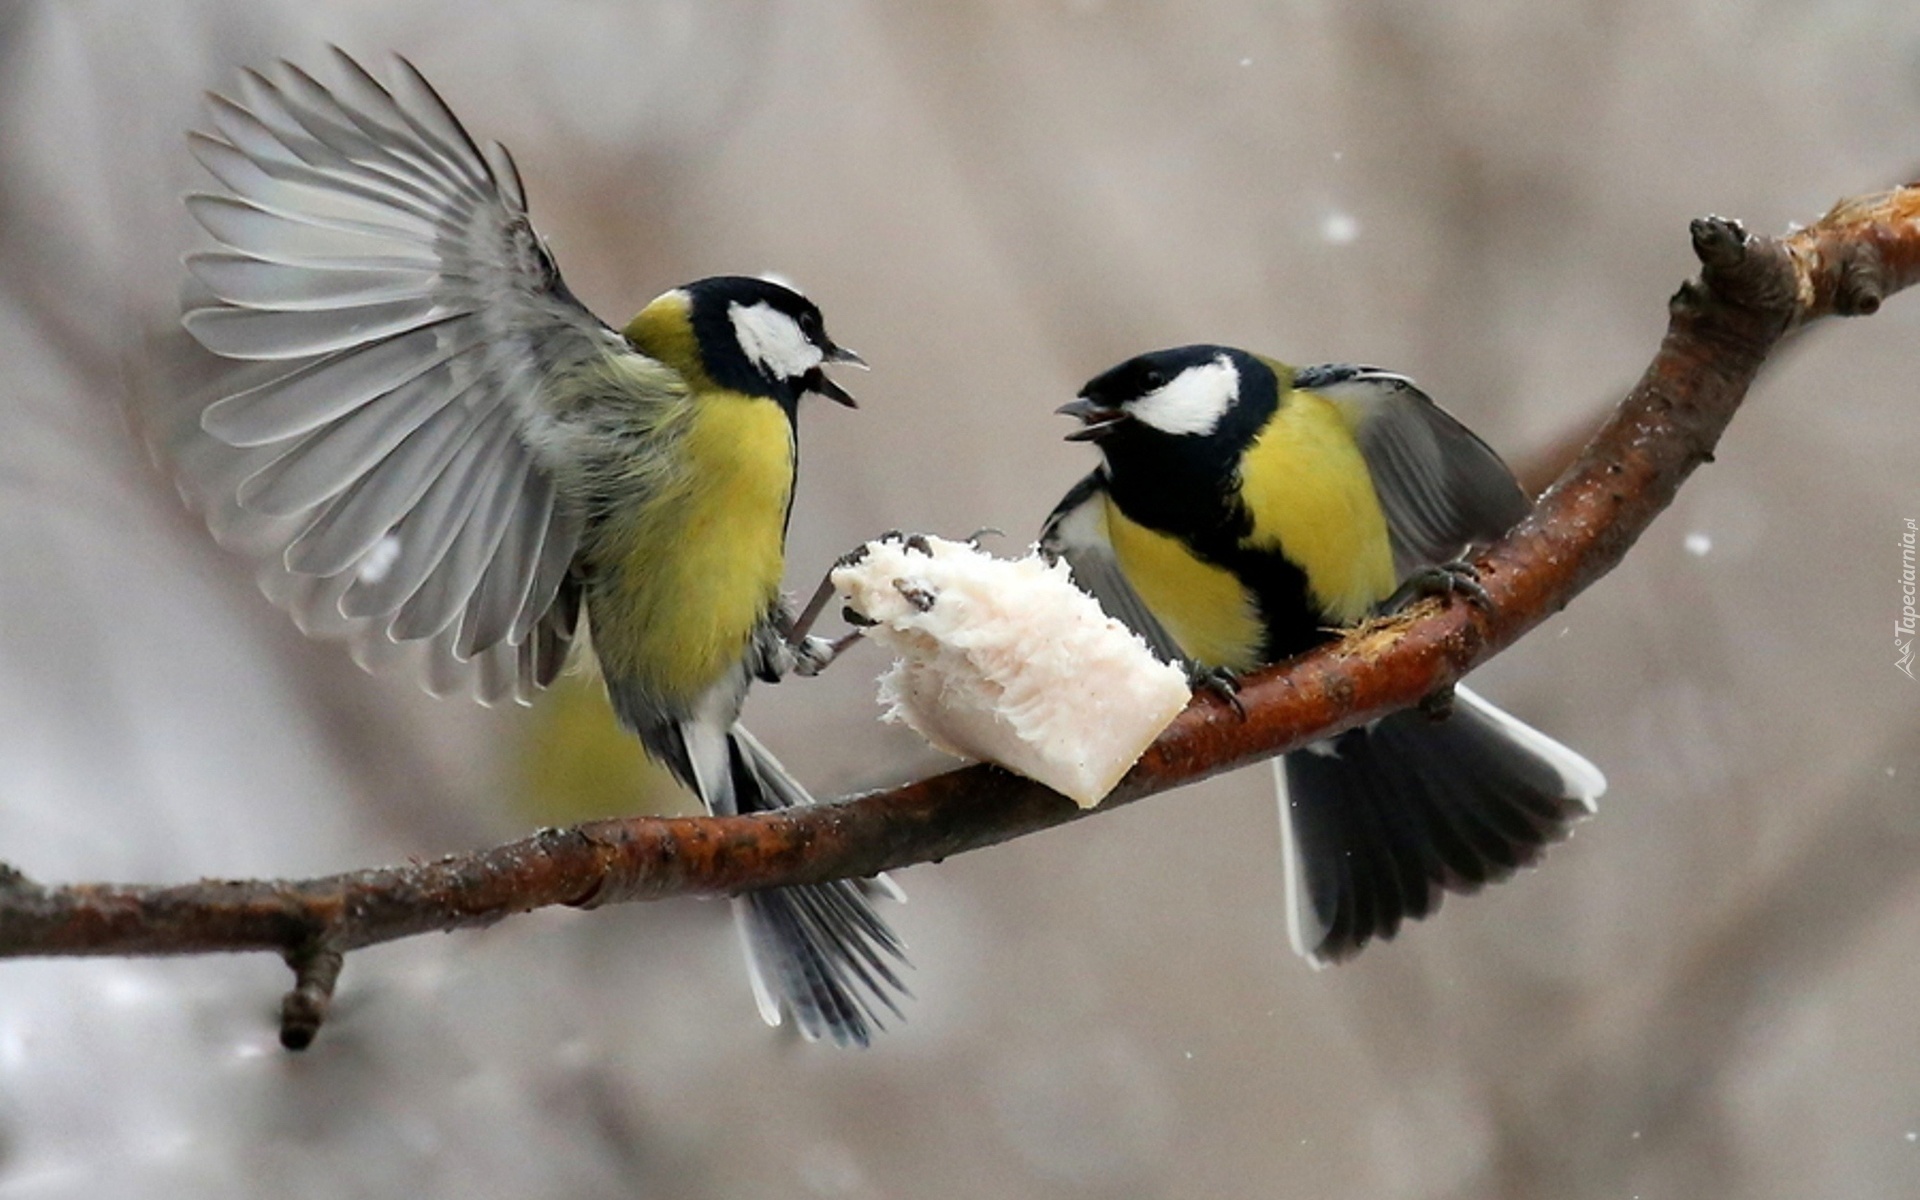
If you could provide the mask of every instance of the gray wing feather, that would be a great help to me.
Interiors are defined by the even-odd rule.
[[[342,215],[398,213],[430,222],[436,219],[438,193],[407,177],[393,176],[382,169],[377,152],[364,155],[357,170],[336,155],[321,155],[336,165],[330,171],[288,151],[265,126],[227,99],[215,96],[210,109],[217,134],[189,133],[189,148],[197,160],[233,194],[253,197],[256,205],[268,211],[287,213],[335,212]],[[322,264],[342,269],[364,265],[347,262]]]
[[[515,618],[527,600],[544,537],[552,519],[554,496],[552,481],[541,472],[528,471],[513,509],[501,519],[500,539],[479,564],[481,573],[471,588],[471,600],[463,611],[455,653],[470,658],[481,648],[509,640]]]
[[[500,545],[523,501],[528,465],[521,461],[527,453],[506,427],[508,435],[478,467],[480,485],[476,490],[470,507],[446,545],[443,554],[399,607],[389,631],[394,637],[404,640],[431,636],[456,623],[476,597],[484,570]],[[512,481],[506,486],[495,485],[495,480]]]
[[[231,308],[205,309],[187,314],[187,329],[209,350],[224,357],[242,359],[305,359],[372,343],[416,329],[452,315],[456,310],[432,298],[410,298],[341,308],[282,311]]]
[[[357,413],[361,420],[408,430],[423,422],[434,410],[423,400],[396,391],[412,383],[446,400],[459,388],[454,379],[435,377],[450,360],[479,346],[485,331],[479,322],[460,320],[408,332],[350,355],[329,357],[274,377],[263,384],[227,395],[206,408],[202,423],[211,435],[232,446],[254,446],[286,441]],[[375,400],[384,406],[367,413]]]
[[[379,617],[396,614],[420,592],[477,506],[484,491],[512,487],[500,469],[506,447],[515,433],[511,413],[495,410],[460,442],[448,464],[434,476],[426,492],[395,524],[380,548],[388,564],[376,570],[366,568],[342,599],[342,610],[348,617]],[[404,634],[396,626],[389,631],[399,640],[413,640],[423,633]]]
[[[297,627],[307,635],[319,638],[349,638],[355,631],[355,624],[347,620],[339,610],[339,598],[355,578],[349,573],[331,577],[303,575],[282,571],[264,571],[260,579],[261,588],[268,598],[291,615]]]
[[[425,271],[394,266],[300,267],[245,256],[211,251],[195,256],[193,272],[219,299],[233,305],[294,311],[379,303],[406,297],[431,284],[430,276]]]
[[[1039,543],[1044,553],[1067,562],[1076,583],[1099,602],[1103,610],[1142,637],[1156,654],[1168,663],[1191,664],[1189,660],[1130,584],[1116,561],[1108,534],[1104,501],[1106,492],[1105,477],[1097,470],[1071,489],[1045,521]]]
[[[508,640],[516,644],[525,639],[535,626],[552,616],[557,597],[578,590],[569,577],[575,547],[578,543],[584,518],[576,507],[556,503],[552,520],[543,528],[543,542],[534,569],[532,586],[514,621]],[[570,641],[574,622],[568,621],[564,634]]]
[[[1531,504],[1498,454],[1436,404],[1405,377],[1373,368],[1344,366],[1305,369],[1296,376],[1295,386],[1317,393],[1348,410],[1386,518],[1398,575],[1458,557],[1468,545],[1489,542],[1502,535],[1530,511]]]
[[[519,674],[519,655],[515,647],[504,645],[493,645],[472,660],[477,664],[475,688],[476,698],[487,704],[511,694]]]
[[[265,590],[309,632],[348,639],[363,666],[409,665],[437,692],[468,690],[484,699],[526,695],[554,678],[572,641],[579,606],[562,593],[583,520],[546,468],[531,430],[546,419],[538,392],[548,376],[629,351],[624,341],[574,302],[526,217],[524,189],[509,154],[496,144],[480,150],[424,78],[402,60],[386,86],[337,49],[327,84],[288,64],[242,76],[235,99],[211,98],[212,132],[191,135],[190,148],[222,189],[186,201],[216,246],[192,255],[182,325],[207,350],[231,362],[208,389],[195,434],[171,439],[174,462],[220,538],[265,560]]]
[[[507,150],[501,143],[496,141],[487,144],[484,148],[487,161],[503,192],[514,207],[525,210],[526,202],[523,184],[516,164]]]
[[[552,602],[542,608],[530,634],[521,645],[520,659],[523,676],[534,680],[539,687],[548,685],[563,668],[578,628],[580,605],[580,583],[567,575],[556,589],[548,593]],[[538,595],[539,584],[536,578],[534,595]]]
[[[450,402],[431,412],[420,428],[408,431],[396,447],[358,477],[330,477],[327,491],[314,499],[317,506],[337,492],[339,496],[315,515],[312,524],[289,549],[286,562],[291,570],[329,574],[351,569],[362,562],[418,503],[472,435],[492,413]],[[255,512],[277,513],[276,494],[262,494],[275,485],[283,460],[275,462],[241,486],[240,503]]]
[[[451,386],[436,372],[406,382],[319,429],[286,441],[287,451],[242,484],[239,501],[250,510],[280,517],[306,512],[355,487],[384,477],[389,483],[408,483],[407,476],[418,477],[421,488],[448,460],[464,436],[492,411],[458,403],[472,388]],[[336,508],[318,522],[323,528],[340,523],[341,512]],[[399,512],[391,512],[374,536],[397,519]]]

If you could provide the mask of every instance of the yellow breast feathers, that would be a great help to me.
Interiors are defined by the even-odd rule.
[[[1103,497],[1107,534],[1119,568],[1150,611],[1188,657],[1205,666],[1243,672],[1261,665],[1263,629],[1255,599],[1230,571],[1197,558],[1178,539],[1139,524],[1122,514],[1110,497]]]
[[[784,527],[794,479],[794,447],[790,420],[775,401],[712,389],[695,395],[679,434],[678,464],[652,502],[612,517],[602,539],[602,554],[615,568],[613,586],[594,611],[596,650],[608,674],[636,681],[667,703],[690,703],[739,663],[757,626],[777,602],[784,567]]]
[[[1360,621],[1395,589],[1396,581],[1386,522],[1366,464],[1346,420],[1332,403],[1310,392],[1290,391],[1268,426],[1243,456],[1241,497],[1253,519],[1253,530],[1244,543],[1253,548],[1277,549],[1304,572],[1313,602],[1329,620],[1345,625]]]

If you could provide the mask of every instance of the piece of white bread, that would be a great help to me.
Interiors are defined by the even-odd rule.
[[[868,626],[866,634],[898,657],[880,680],[879,697],[887,720],[903,722],[941,749],[963,757],[991,761],[1044,784],[1089,808],[1100,802],[1191,697],[1185,672],[1160,661],[1141,639],[1074,585],[1064,563],[1049,563],[1035,551],[1017,560],[998,559],[967,543],[929,537],[891,535],[868,544],[831,575],[844,604]]]

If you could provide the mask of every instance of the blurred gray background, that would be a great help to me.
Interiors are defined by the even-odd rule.
[[[124,430],[121,397],[140,334],[168,323],[189,229],[177,196],[200,183],[181,136],[240,66],[343,48],[411,56],[479,136],[509,144],[573,289],[616,324],[665,287],[711,272],[778,270],[803,286],[876,369],[852,380],[863,408],[808,411],[789,585],[808,589],[838,552],[890,526],[954,534],[997,525],[1016,549],[1092,459],[1050,411],[1119,357],[1188,340],[1223,340],[1303,362],[1351,358],[1405,369],[1524,469],[1593,424],[1651,357],[1671,290],[1692,271],[1687,219],[1716,210],[1771,232],[1920,170],[1920,7],[1877,0],[1706,0],[945,3],[58,3],[0,2],[0,857],[47,881],[309,875],[488,844],[550,819],[520,781],[541,757],[543,713],[437,702],[300,638],[180,506]],[[722,904],[680,902],[535,916],[352,955],[334,1019],[305,1056],[278,1050],[272,1020],[286,972],[273,958],[0,963],[0,1196],[839,1197],[1910,1197],[1920,1190],[1920,729],[1920,687],[1892,667],[1902,520],[1920,517],[1914,391],[1920,296],[1869,320],[1817,330],[1776,361],[1709,466],[1615,573],[1476,678],[1482,691],[1592,756],[1612,777],[1602,812],[1533,874],[1444,911],[1342,969],[1314,974],[1287,952],[1270,780],[1257,768],[1014,844],[902,873],[917,995],[907,1023],[864,1054],[806,1045],[758,1025]],[[819,679],[761,689],[749,718],[822,796],[925,773],[941,760],[875,718],[869,649]]]

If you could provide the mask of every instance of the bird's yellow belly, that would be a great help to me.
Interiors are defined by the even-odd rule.
[[[609,677],[636,685],[667,707],[689,707],[742,660],[757,627],[777,604],[784,565],[784,527],[795,474],[789,419],[773,401],[736,396],[702,399],[703,410],[684,435],[685,471],[637,516],[612,518],[601,542],[610,567],[606,586],[591,599],[595,650]]]
[[[1202,666],[1244,672],[1260,665],[1264,633],[1256,599],[1230,571],[1197,558],[1177,539],[1137,523],[1122,514],[1109,498],[1105,501],[1108,535],[1118,566],[1148,608],[1185,655]]]

